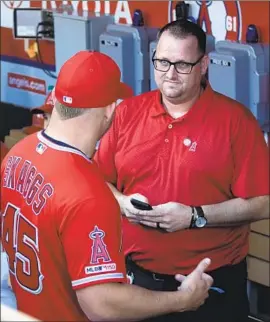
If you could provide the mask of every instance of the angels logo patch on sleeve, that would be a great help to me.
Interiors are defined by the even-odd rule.
[[[90,264],[95,264],[110,262],[111,260],[109,253],[108,253],[106,244],[104,242],[105,232],[102,230],[97,227],[99,226],[95,226],[94,230],[89,234],[89,237],[93,240],[92,251],[91,257]]]

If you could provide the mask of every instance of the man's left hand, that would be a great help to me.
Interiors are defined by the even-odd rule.
[[[169,203],[159,205],[157,206],[153,206],[153,210],[147,211],[139,211],[136,216],[141,225],[142,224],[154,228],[161,228],[169,232],[174,232],[179,230],[183,230],[189,228],[191,220],[192,214],[191,206],[187,206],[176,202],[167,202]]]

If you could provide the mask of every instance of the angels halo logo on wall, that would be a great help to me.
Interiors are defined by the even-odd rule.
[[[22,4],[23,1],[2,1],[3,3],[7,8],[12,9],[19,8]]]
[[[228,39],[235,41],[241,40],[242,34],[242,19],[240,3],[239,1],[185,1],[186,4],[189,4],[189,15],[188,19],[196,23],[198,22],[201,27],[203,28],[206,33],[214,36],[216,41]],[[168,1],[168,22],[176,20],[175,7],[178,1]]]

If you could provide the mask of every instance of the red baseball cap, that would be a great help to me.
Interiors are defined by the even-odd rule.
[[[119,99],[123,99],[133,96],[133,91],[129,86],[121,82],[121,73],[117,64],[108,56],[102,53],[90,51],[80,51],[65,62],[61,68],[58,76],[55,88],[55,97],[60,103],[68,107],[81,108],[96,108],[105,107]]]
[[[45,101],[43,105],[42,106],[33,108],[31,111],[34,114],[47,113],[51,114],[54,106],[54,94],[52,90],[47,96]]]

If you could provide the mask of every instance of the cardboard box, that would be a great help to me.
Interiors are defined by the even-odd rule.
[[[10,134],[9,136],[5,136],[5,140],[4,141],[6,145],[8,148],[9,150],[12,147],[21,140],[25,138],[27,135],[21,130],[23,129],[12,129],[11,131],[10,129]]]
[[[12,129],[14,130],[10,130],[10,132],[9,136],[10,136],[18,141],[26,137],[28,135],[26,134],[20,129]]]
[[[269,287],[270,285],[270,262],[268,262],[249,256],[247,258],[248,274],[248,278],[249,280]]]
[[[250,233],[249,244],[249,254],[252,256],[262,259],[266,261],[270,261],[270,237],[266,236],[253,232]]]
[[[14,137],[9,136],[5,136],[5,138],[4,142],[8,149],[11,149],[18,141],[19,140],[12,138]]]
[[[256,222],[255,222],[250,225],[251,229],[251,231],[257,232],[264,235],[269,236],[270,236],[270,220],[268,219],[264,220],[263,220]]]

